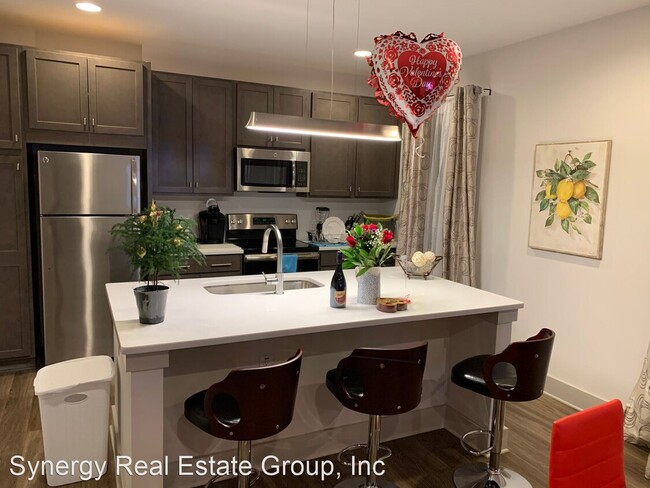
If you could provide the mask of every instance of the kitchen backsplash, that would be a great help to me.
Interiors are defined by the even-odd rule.
[[[295,213],[298,217],[298,239],[307,240],[307,232],[312,231],[316,222],[316,206],[322,206],[330,208],[330,216],[336,216],[345,221],[348,216],[361,211],[372,214],[390,215],[395,214],[396,200],[356,199],[321,199],[305,198],[293,195],[253,193],[237,194],[231,196],[215,196],[222,213]],[[197,220],[199,211],[204,210],[206,202],[210,196],[206,196],[205,200],[193,200],[171,199],[167,196],[156,198],[158,204],[176,209],[178,214]]]

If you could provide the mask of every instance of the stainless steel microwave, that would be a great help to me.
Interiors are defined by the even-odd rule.
[[[308,192],[310,181],[310,153],[298,151],[248,148],[237,148],[236,174],[237,180],[236,191],[276,192]]]

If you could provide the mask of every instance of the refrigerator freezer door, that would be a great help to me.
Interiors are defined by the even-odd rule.
[[[38,151],[38,158],[40,197],[40,215],[122,215],[136,213],[140,210],[139,199],[139,157],[133,156],[85,153]]]
[[[108,251],[112,243],[109,231],[114,224],[123,221],[125,217],[41,217],[42,244],[42,272],[45,357],[46,364],[92,355],[113,355],[112,340],[113,336],[111,315],[106,296],[105,283],[131,280],[130,265],[126,256],[119,250]]]

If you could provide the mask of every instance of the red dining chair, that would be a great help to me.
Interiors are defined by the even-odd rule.
[[[573,414],[555,421],[552,427],[549,466],[549,481],[548,488],[574,488],[578,487],[599,488],[626,488],[623,455],[623,407],[619,399],[608,402]]]

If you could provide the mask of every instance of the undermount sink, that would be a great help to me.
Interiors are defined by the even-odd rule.
[[[203,287],[210,293],[220,295],[254,293],[275,293],[275,284],[267,284],[262,281],[255,281],[253,282],[241,282],[225,284],[208,284]],[[315,288],[325,286],[317,281],[306,279],[297,279],[285,278],[283,284],[284,291]]]

